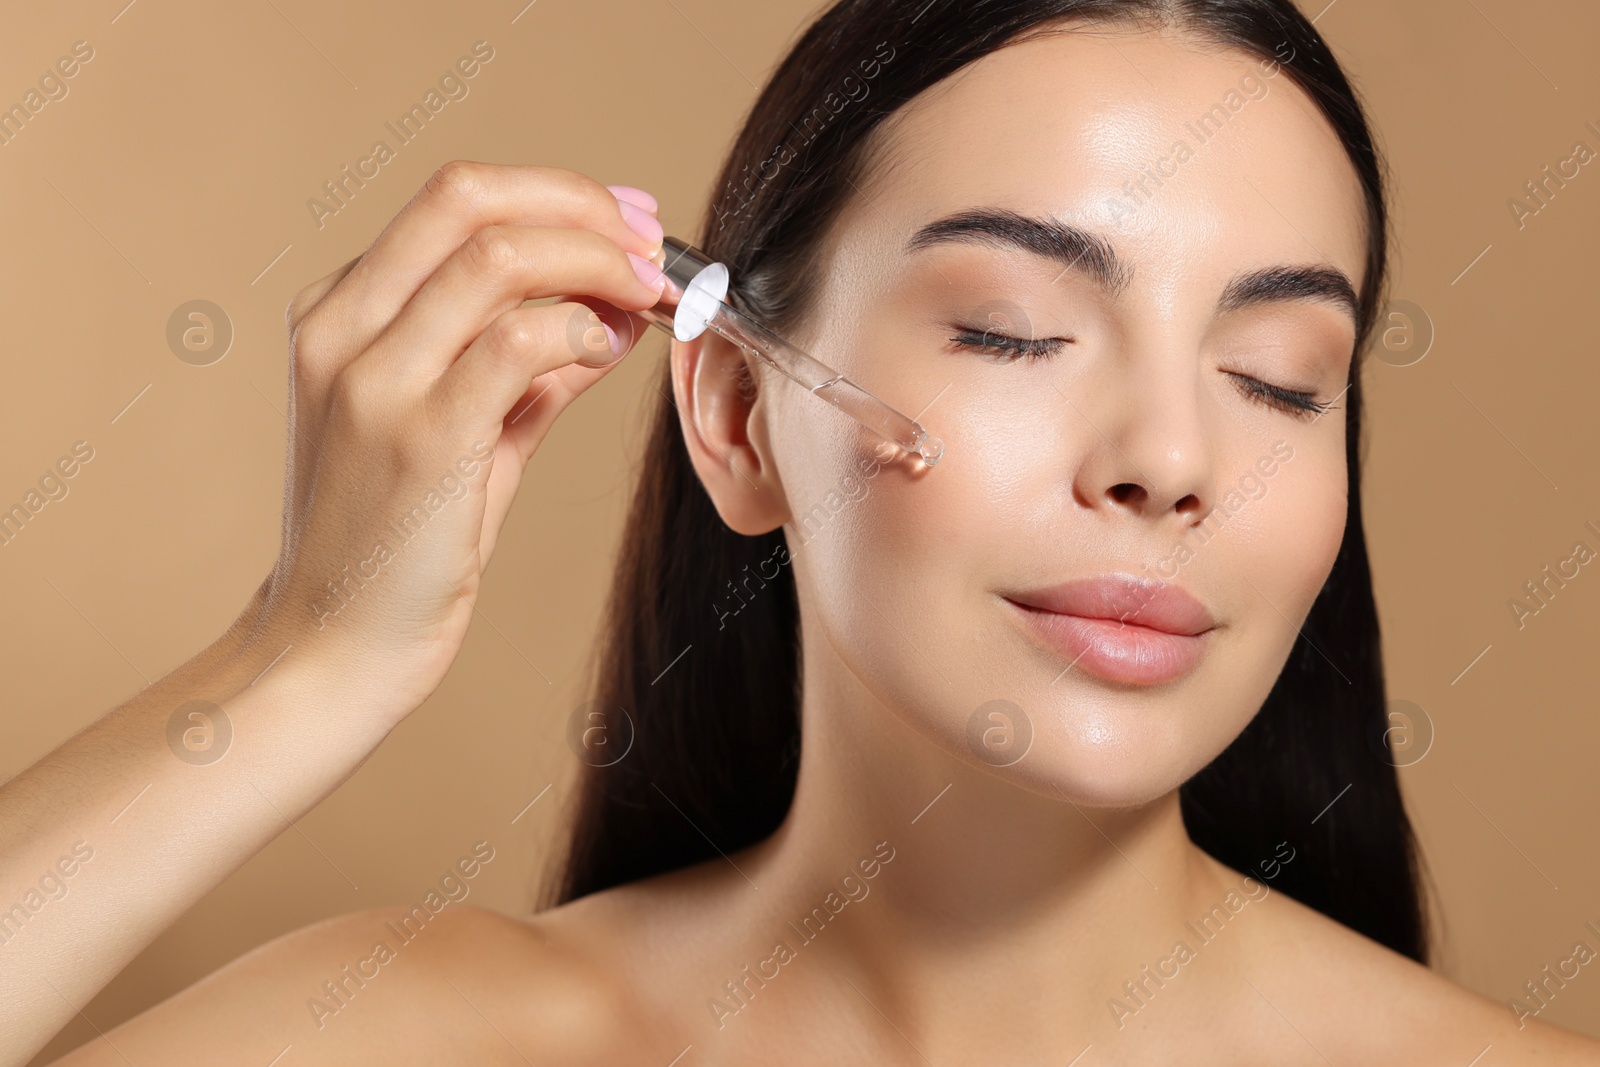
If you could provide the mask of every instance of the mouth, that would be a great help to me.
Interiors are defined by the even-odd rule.
[[[1175,585],[1120,575],[1108,575],[1002,596],[1034,637],[1067,661],[1067,670],[1079,669],[1107,681],[1140,686],[1160,685],[1184,676],[1198,666],[1210,642],[1208,635],[1217,627],[1216,619],[1195,597]]]

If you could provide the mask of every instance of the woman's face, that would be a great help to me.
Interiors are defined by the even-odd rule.
[[[824,249],[822,294],[794,339],[944,439],[946,455],[931,471],[902,460],[874,469],[872,441],[844,416],[775,378],[767,394],[770,448],[790,514],[787,529],[804,616],[807,663],[836,662],[888,709],[948,750],[1046,792],[1093,804],[1139,804],[1172,790],[1226,747],[1264,702],[1333,563],[1346,521],[1345,393],[1356,326],[1342,286],[1360,292],[1366,251],[1362,189],[1337,137],[1309,100],[1273,64],[1164,36],[1079,30],[993,52],[892,115]],[[1120,575],[1150,583],[1123,594],[1063,584]],[[1295,397],[1334,407],[1324,418]],[[1072,612],[1127,615],[1098,623]]]

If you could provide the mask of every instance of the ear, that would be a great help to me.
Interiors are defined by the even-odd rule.
[[[672,381],[680,423],[691,461],[723,521],[736,532],[752,536],[770,532],[789,518],[787,500],[770,450],[768,406],[745,352],[709,329],[691,342],[672,341],[671,357]]]

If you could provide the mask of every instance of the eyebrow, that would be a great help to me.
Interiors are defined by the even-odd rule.
[[[1074,269],[1086,275],[1092,282],[1114,294],[1123,290],[1131,279],[1131,270],[1122,263],[1108,240],[1098,233],[1050,218],[1033,217],[998,208],[979,208],[956,213],[921,226],[908,240],[905,251],[912,252],[950,242],[983,244],[1020,249],[1063,264],[1064,270]]]
[[[973,243],[1020,249],[1063,265],[1063,273],[1074,269],[1114,296],[1123,291],[1132,279],[1133,269],[1122,261],[1105,235],[1049,217],[1035,217],[1000,208],[977,208],[956,213],[921,226],[905,244],[908,253],[947,243]],[[1340,309],[1359,329],[1359,301],[1351,281],[1343,271],[1328,265],[1280,265],[1253,270],[1231,279],[1215,307],[1218,314],[1273,302],[1314,301],[1329,303]]]
[[[1261,269],[1238,276],[1226,287],[1217,307],[1218,313],[1271,302],[1305,300],[1329,303],[1341,310],[1349,319],[1353,327],[1359,330],[1359,302],[1350,279],[1344,272],[1330,266],[1312,265],[1308,266],[1279,266]]]

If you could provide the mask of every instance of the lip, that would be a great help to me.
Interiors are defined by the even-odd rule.
[[[1203,656],[1217,621],[1201,602],[1177,585],[1118,574],[1111,574],[1003,596],[1037,637],[1075,666],[1105,680],[1136,685],[1157,685],[1174,680],[1193,670]]]

